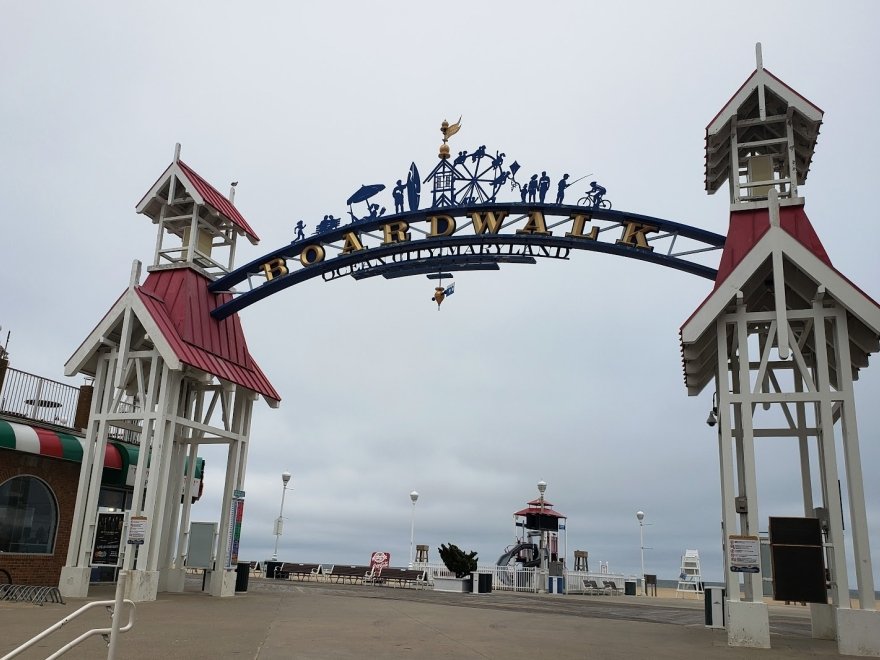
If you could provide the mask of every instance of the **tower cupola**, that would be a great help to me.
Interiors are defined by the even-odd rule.
[[[776,188],[782,206],[804,204],[798,190],[806,181],[824,112],[763,67],[760,42],[756,46],[756,69],[706,128],[705,153],[705,186],[708,194],[714,194],[727,180],[732,210],[767,207],[769,190]]]
[[[173,161],[136,207],[137,212],[146,215],[159,227],[153,263],[147,270],[151,271],[182,267],[192,267],[213,279],[233,270],[237,237],[245,235],[252,244],[260,242],[258,237],[233,204],[237,181],[231,184],[229,197],[223,196],[220,192],[180,159],[180,144],[176,144]]]

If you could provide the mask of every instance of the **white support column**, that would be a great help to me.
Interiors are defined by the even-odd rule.
[[[838,390],[844,395],[841,419],[844,457],[850,508],[851,530],[857,582],[859,593],[860,608],[867,610],[874,610],[876,605],[863,480],[852,377],[850,369],[851,360],[846,312],[838,306],[835,317],[835,344],[837,348],[837,365],[847,365],[847,368],[838,368]]]
[[[193,491],[195,475],[195,469],[199,447],[198,442],[194,442],[189,445],[188,452],[188,473],[185,480],[184,497],[181,513],[176,554],[174,565],[175,569],[185,575],[186,556],[188,552],[189,534],[191,515]]]
[[[159,571],[165,547],[168,528],[166,504],[169,497],[169,491],[172,457],[174,452],[175,438],[179,429],[177,418],[185,410],[188,396],[188,384],[180,373],[176,372],[171,375],[178,381],[177,394],[174,407],[169,407],[169,414],[165,421],[166,430],[163,435],[161,444],[151,457],[151,482],[155,481],[157,487],[153,491],[152,499],[156,521],[153,527],[154,533],[150,541],[150,555],[147,566],[149,571]],[[151,501],[148,487],[148,503]]]
[[[749,380],[748,329],[742,297],[738,296],[736,314],[722,316],[719,321],[718,340],[718,373],[724,376],[725,386],[718,389],[720,434],[726,447],[722,449],[723,480],[731,482],[724,495],[722,505],[725,519],[730,522],[736,518],[733,488],[733,471],[731,451],[729,408],[731,389],[738,400],[733,404],[740,424],[738,446],[738,471],[740,475],[740,492],[746,495],[747,513],[741,517],[740,533],[757,535],[757,491],[756,487],[751,392]],[[762,586],[759,573],[745,576],[746,600],[740,600],[738,575],[727,569],[727,625],[728,645],[737,647],[770,648],[769,615],[762,598]],[[727,342],[728,324],[733,325],[737,356],[736,363],[728,359]],[[725,546],[729,554],[729,536],[737,532],[725,522]],[[725,443],[723,439],[724,434],[729,438]]]
[[[107,398],[108,370],[111,362],[102,354],[98,359],[92,402],[79,478],[66,563],[62,569],[58,588],[64,597],[86,597],[88,594],[91,570],[87,556],[82,553],[83,540],[88,537],[87,529],[96,512],[89,509],[90,494],[94,488],[92,467],[97,458],[97,440],[103,426],[97,419],[97,414],[105,409],[101,406],[106,404]],[[100,489],[100,475],[97,488]],[[103,464],[103,456],[99,458]]]
[[[733,443],[731,431],[731,424],[729,387],[729,359],[727,351],[727,325],[726,316],[722,316],[716,323],[718,360],[716,384],[718,413],[718,426],[719,460],[721,476],[722,524],[724,530],[725,564],[725,582],[728,601],[740,601],[740,584],[738,575],[730,571],[728,566],[729,546],[729,536],[738,532],[735,507],[733,452]]]
[[[753,423],[753,414],[754,406],[751,400],[751,389],[750,385],[748,333],[745,305],[740,301],[737,305],[736,316],[737,320],[738,372],[734,377],[738,382],[738,389],[743,398],[739,405],[741,420],[740,459],[742,463],[740,471],[744,480],[740,490],[746,496],[747,510],[745,517],[746,523],[743,533],[747,535],[759,536],[759,515]],[[747,601],[763,603],[763,586],[760,572],[745,574],[746,592]],[[767,644],[769,648],[769,623]]]
[[[176,547],[176,534],[181,500],[178,494],[182,492],[184,461],[184,451],[186,446],[176,440],[172,445],[169,471],[163,517],[163,525],[158,562],[159,578],[159,591],[182,591],[184,583],[178,578],[183,577],[175,573],[173,563]]]
[[[809,517],[814,516],[814,509],[808,440],[805,403],[799,400],[795,405],[795,411],[798,436],[798,447],[800,460],[802,493],[804,508],[804,516]],[[794,389],[796,393],[804,392],[803,381],[803,375],[797,366],[791,373],[794,380]]]
[[[817,418],[817,426],[819,437],[820,460],[824,463],[824,484],[823,488],[824,504],[828,511],[830,541],[832,546],[831,555],[833,559],[831,588],[832,592],[832,601],[837,608],[849,608],[849,587],[845,551],[837,464],[828,357],[826,347],[827,343],[824,308],[820,300],[813,303],[815,316],[814,329],[816,352],[815,378],[818,391],[819,411]]]
[[[147,471],[147,465],[152,448],[155,435],[157,409],[160,392],[160,382],[163,394],[167,386],[169,370],[157,352],[151,359],[149,377],[142,406],[143,419],[138,462],[132,496],[131,515],[143,516],[145,509],[144,504],[146,496]],[[123,568],[131,576],[136,557],[140,558],[140,546],[136,552],[127,552],[124,557]],[[148,531],[150,523],[149,518],[147,523]]]
[[[243,481],[238,481],[242,476],[243,453],[246,448],[244,443],[245,437],[242,432],[249,417],[249,409],[251,401],[247,393],[239,386],[234,386],[233,393],[234,398],[231,422],[228,427],[237,436],[229,445],[224,491],[221,507],[221,518],[217,548],[217,569],[211,580],[210,591],[213,596],[221,597],[234,595],[235,581],[235,567],[227,566],[227,556],[230,551],[229,543],[230,529],[236,523],[231,517],[231,507],[234,491],[243,487]]]
[[[733,115],[731,119],[730,154],[730,172],[729,181],[732,209],[734,204],[738,203],[741,195],[739,177],[739,151],[737,131],[737,116]]]
[[[158,592],[159,573],[157,569],[164,522],[164,496],[167,490],[167,464],[170,460],[170,452],[176,426],[174,422],[180,402],[180,394],[182,375],[179,371],[165,369],[163,375],[159,409],[154,424],[150,458],[150,474],[146,489],[145,503],[143,513],[148,519],[147,530],[144,544],[139,549],[135,570],[130,573],[126,597],[136,602],[155,600]],[[146,465],[146,458],[142,456],[140,460]]]
[[[796,146],[794,138],[793,123],[793,115],[794,109],[789,107],[786,114],[786,119],[787,155],[788,176],[790,180],[790,193],[789,197],[793,199],[798,196],[797,188],[798,184],[798,179],[796,157]]]

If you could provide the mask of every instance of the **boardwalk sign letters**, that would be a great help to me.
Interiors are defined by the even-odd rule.
[[[455,271],[498,270],[502,264],[535,264],[538,258],[567,260],[574,250],[596,251],[652,262],[713,280],[718,272],[703,259],[706,253],[722,249],[725,236],[676,222],[612,209],[604,187],[593,180],[582,194],[566,204],[566,191],[591,174],[572,179],[567,172],[554,184],[546,169],[524,176],[517,160],[507,165],[503,151],[490,152],[485,145],[452,157],[447,140],[460,128],[460,122],[449,127],[445,121],[438,163],[423,180],[414,161],[390,191],[395,212],[387,214],[382,202],[383,184],[363,185],[346,200],[348,222],[329,214],[317,223],[311,236],[306,236],[307,223],[303,219],[291,224],[295,233],[293,241],[217,279],[210,287],[213,292],[226,292],[246,280],[248,288],[212,311],[216,319],[226,317],[277,291],[318,276],[327,282],[346,276],[358,279],[380,275],[387,278],[421,275],[440,280]],[[421,211],[422,184],[431,184],[431,206]],[[555,186],[554,202],[547,194]],[[505,192],[515,199],[502,201]]]

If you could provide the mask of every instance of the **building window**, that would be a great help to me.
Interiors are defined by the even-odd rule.
[[[30,476],[17,476],[0,484],[0,551],[14,553],[51,554],[53,550],[58,520],[56,500],[51,490],[41,479]]]

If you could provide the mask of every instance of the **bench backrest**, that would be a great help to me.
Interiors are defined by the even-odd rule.
[[[343,575],[347,576],[352,575],[357,575],[364,576],[369,570],[369,566],[360,565],[342,566],[334,565],[329,573],[331,575]]]
[[[425,570],[398,568],[384,568],[382,571],[381,576],[385,578],[420,581],[425,580]]]
[[[284,573],[318,573],[320,570],[321,564],[290,563],[284,562],[278,570]]]

